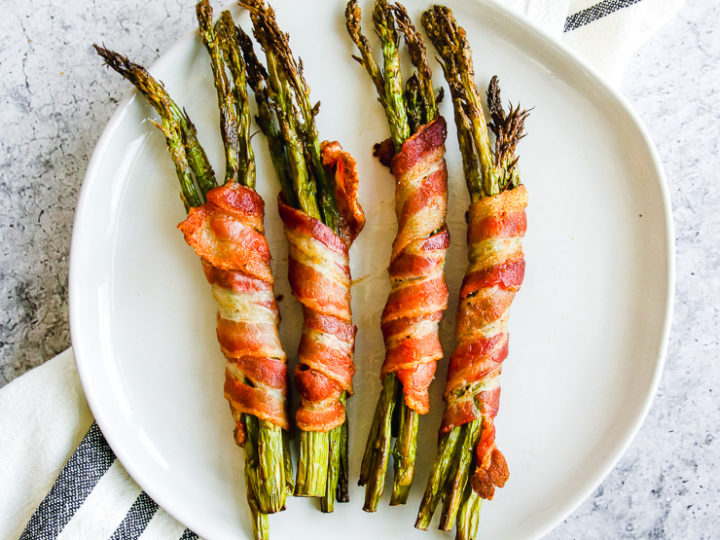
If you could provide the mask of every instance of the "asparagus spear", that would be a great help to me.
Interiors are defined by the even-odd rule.
[[[245,35],[240,40],[248,70],[248,78],[258,105],[258,124],[266,136],[275,169],[281,185],[285,202],[318,219],[337,233],[339,224],[334,182],[325,169],[320,152],[320,141],[314,119],[320,104],[311,105],[309,88],[302,74],[302,64],[296,62],[289,45],[289,36],[280,30],[272,8],[266,7],[262,0],[241,0],[240,4],[250,11],[255,36],[266,54],[267,71],[256,57],[250,40]],[[347,479],[348,466],[347,422],[329,432],[300,431],[300,451],[295,490],[296,495],[321,497],[321,511],[333,512],[335,500],[342,502],[348,501]]]
[[[418,72],[412,78],[416,78],[418,87],[418,93],[422,96],[418,101],[423,107],[423,113],[422,117],[423,123],[429,122],[437,116],[437,103],[440,99],[436,100],[432,84],[432,75],[427,61],[425,45],[421,37],[417,32],[404,6],[398,3],[392,6],[396,22],[403,35],[413,65]]]
[[[224,144],[226,162],[225,183],[234,181],[238,181],[240,167],[239,156],[240,148],[238,126],[238,105],[226,73],[226,68],[220,41],[213,25],[213,12],[208,0],[204,0],[196,3],[196,14],[199,25],[201,38],[210,56],[214,83],[217,93],[220,112],[220,129]]]
[[[251,137],[250,129],[251,117],[247,84],[247,71],[240,47],[238,34],[230,12],[226,10],[222,12],[216,24],[216,31],[224,57],[232,78],[234,95],[238,116],[237,128],[239,136],[238,141],[238,154],[239,168],[238,181],[245,185],[254,189],[256,173],[254,154],[250,141]],[[232,143],[229,139],[227,146]]]
[[[108,65],[134,85],[146,98],[157,111],[161,119],[161,124],[156,124],[166,137],[166,141],[180,184],[182,198],[187,208],[201,206],[211,185],[215,183],[214,174],[207,158],[195,135],[195,130],[187,115],[179,109],[162,85],[157,81],[141,66],[132,62],[126,57],[95,44],[95,49]],[[252,516],[256,539],[268,538],[267,533],[268,527],[267,516],[259,511],[259,502],[252,487],[256,482],[253,478],[253,466],[257,449],[251,441],[257,438],[249,434],[244,445],[246,456],[246,467],[245,472],[247,483],[248,501]],[[206,177],[204,184],[197,180],[211,170],[212,182]],[[190,158],[191,154],[195,156],[194,160]]]
[[[438,115],[437,106],[423,40],[417,32],[404,7],[399,4],[391,5],[385,0],[376,0],[373,12],[374,28],[381,41],[383,61],[382,71],[375,61],[370,44],[361,28],[361,10],[356,0],[349,0],[345,13],[347,30],[361,55],[352,57],[365,68],[374,84],[385,113],[395,151],[399,151],[402,145],[420,126],[433,120]],[[359,485],[367,485],[364,510],[371,512],[376,510],[384,489],[384,481],[389,455],[393,455],[395,465],[393,488],[390,505],[405,504],[413,479],[419,420],[418,413],[406,405],[401,384],[393,372],[383,376],[383,386],[364,453],[359,481]],[[403,37],[415,72],[406,80],[404,87],[400,64],[399,35]],[[392,437],[396,437],[394,448],[390,451]],[[393,416],[398,419],[393,431]]]
[[[254,94],[258,111],[256,120],[267,140],[274,169],[281,187],[282,195],[290,206],[299,207],[289,170],[289,166],[283,139],[269,93],[267,85],[268,73],[255,55],[251,39],[241,28],[236,27],[238,42],[241,48],[246,65],[248,82]]]
[[[512,106],[506,115],[501,103],[497,77],[492,78],[486,95],[491,115],[491,123],[487,122],[484,116],[480,94],[474,82],[475,77],[470,48],[464,29],[457,24],[450,9],[437,5],[424,12],[422,22],[439,55],[444,74],[449,86],[453,103],[458,139],[463,160],[464,175],[469,193],[473,202],[519,184],[515,153],[517,142],[523,137],[524,123],[529,112]],[[457,536],[459,540],[476,538],[482,498],[473,490],[468,481],[475,467],[474,458],[476,445],[482,433],[483,423],[480,418],[452,429],[442,439],[421,504],[415,527],[426,530],[437,505],[443,499],[444,504],[440,526],[441,530],[451,530],[453,523],[457,523]],[[491,147],[488,127],[495,133],[495,148]]]
[[[240,4],[251,12],[255,36],[265,52],[273,86],[273,77],[283,88],[285,94],[290,87],[303,122],[295,122],[298,133],[302,138],[306,152],[310,155],[309,166],[317,186],[321,217],[321,221],[336,231],[338,224],[338,213],[333,180],[328,176],[322,163],[319,137],[314,118],[319,109],[319,103],[311,106],[310,97],[310,89],[304,78],[302,70],[302,62],[297,63],[289,45],[289,35],[280,30],[273,9],[266,7],[263,0],[240,0]],[[288,94],[285,99],[292,99]],[[286,108],[286,113],[291,112]],[[278,72],[274,76],[273,71]]]
[[[394,21],[394,15],[386,0],[378,0],[375,5],[373,13],[373,20],[376,31],[381,40],[382,46],[384,72],[383,74],[386,111],[392,139],[396,150],[399,151],[402,144],[411,135],[407,116],[402,84],[402,78],[398,45],[398,37]]]
[[[438,451],[438,456],[433,464],[416,522],[415,527],[423,530],[427,530],[434,511],[443,494],[442,491],[446,483],[447,479],[456,451],[461,434],[460,429],[453,429],[442,437]]]

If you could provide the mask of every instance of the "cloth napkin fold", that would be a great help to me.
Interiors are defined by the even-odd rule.
[[[167,514],[138,487],[115,457],[94,420],[83,393],[72,350],[68,349],[56,357],[13,381],[0,391],[0,529],[0,538],[29,540],[74,539],[90,540],[99,539],[125,540],[138,538],[157,540],[198,538]]]
[[[20,377],[0,390],[0,538],[29,539],[189,539],[198,537],[166,513],[136,485],[115,457],[94,421],[82,391],[72,351],[68,349],[50,361]],[[649,36],[672,17],[685,0],[507,0],[500,3],[526,17],[546,33],[570,46],[612,83],[617,83],[634,52]]]

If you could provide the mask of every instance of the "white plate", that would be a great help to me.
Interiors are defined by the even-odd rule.
[[[470,36],[480,86],[498,73],[505,99],[535,107],[528,123],[528,137],[520,144],[521,168],[530,196],[526,280],[511,312],[511,353],[505,365],[500,413],[497,420],[498,444],[508,458],[511,481],[482,509],[481,538],[532,538],[549,531],[589,495],[625,451],[647,411],[661,371],[671,312],[673,261],[670,210],[659,161],[645,130],[623,99],[610,89],[577,57],[493,3],[448,1]],[[216,540],[251,536],[242,472],[243,456],[232,440],[232,422],[222,392],[224,361],[215,339],[215,307],[197,259],[174,226],[184,218],[178,184],[161,135],[147,119],[154,116],[142,98],[132,93],[119,107],[95,149],[78,205],[71,254],[70,307],[73,346],[88,402],[111,447],[136,481],[167,511],[202,536]],[[274,1],[282,27],[291,33],[293,50],[303,58],[314,98],[322,101],[318,130],[327,139],[338,139],[356,157],[361,175],[360,199],[367,213],[367,226],[352,249],[353,288],[353,308],[357,325],[355,396],[349,402],[351,437],[351,482],[354,486],[379,387],[378,372],[384,355],[378,319],[389,290],[385,271],[395,227],[392,178],[370,155],[371,144],[387,136],[387,126],[368,76],[349,56],[353,51],[345,30],[341,2],[310,3]],[[287,511],[271,518],[272,537],[335,538],[340,531],[344,538],[451,538],[435,529],[423,534],[412,527],[435,446],[446,366],[443,361],[432,389],[432,413],[422,421],[416,483],[406,507],[387,507],[387,494],[376,515],[362,512],[363,490],[353,487],[350,504],[338,505],[334,515],[320,515],[314,501],[292,498]],[[223,172],[216,102],[207,54],[195,36],[186,36],[160,59],[151,70],[189,112],[220,178]],[[262,137],[255,137],[260,192],[268,203],[266,221],[283,317],[282,338],[290,357],[295,354],[301,315],[286,283],[286,250],[274,202],[277,188]],[[446,276],[455,299],[465,265],[464,218],[467,198],[452,121],[448,143],[451,246]],[[442,325],[445,352],[451,351],[455,305],[453,300]],[[451,121],[451,105],[446,98],[441,111]],[[427,1],[411,8],[415,22]],[[439,66],[434,66],[438,86],[443,83]]]

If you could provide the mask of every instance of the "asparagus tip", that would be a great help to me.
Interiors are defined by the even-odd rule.
[[[518,143],[525,135],[525,122],[529,115],[531,110],[521,109],[519,104],[515,107],[510,103],[507,113],[503,107],[497,75],[493,75],[489,83],[487,93],[487,101],[490,114],[490,121],[488,125],[496,137],[495,144],[495,163],[496,167],[506,166],[507,175],[511,175],[517,163],[517,158],[514,153]]]

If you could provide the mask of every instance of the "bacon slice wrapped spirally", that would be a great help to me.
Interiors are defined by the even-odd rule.
[[[183,233],[187,242],[202,259],[204,273],[211,286],[218,307],[217,320],[217,336],[221,349],[227,360],[224,393],[230,405],[236,425],[235,432],[236,442],[241,446],[247,437],[242,414],[251,414],[259,419],[271,422],[287,430],[289,423],[286,407],[287,395],[287,372],[286,357],[280,342],[278,332],[279,314],[273,291],[273,279],[270,266],[270,251],[264,232],[264,202],[255,191],[236,183],[213,188],[207,195],[207,202],[199,207],[191,208],[187,218],[178,227]]]
[[[437,361],[444,356],[439,338],[439,323],[447,306],[448,292],[444,277],[444,267],[449,238],[445,221],[447,206],[447,171],[444,158],[445,151],[446,125],[442,116],[422,127],[402,144],[401,151],[392,158],[391,166],[396,186],[395,204],[398,223],[398,230],[393,246],[389,269],[391,291],[382,315],[381,323],[387,352],[381,374],[394,373],[399,381],[406,406],[422,414],[429,412],[429,386],[434,377]]]
[[[297,426],[304,431],[327,432],[344,424],[346,417],[343,395],[352,395],[353,357],[356,328],[352,321],[350,298],[351,279],[348,250],[364,223],[364,216],[357,202],[357,174],[355,160],[336,142],[325,142],[322,147],[323,163],[333,171],[337,188],[336,199],[340,208],[341,228],[339,235],[318,220],[280,201],[279,208],[289,248],[289,280],[294,295],[303,306],[303,328],[298,354],[298,365],[295,371],[295,378],[301,402],[296,418]]]
[[[503,109],[497,77],[491,79],[487,93],[490,122],[485,120],[481,96],[476,87],[470,48],[465,31],[457,23],[450,9],[437,5],[423,13],[422,22],[438,53],[452,97],[457,135],[463,162],[463,170],[471,201],[467,216],[467,241],[469,262],[460,291],[456,322],[456,347],[450,359],[444,397],[446,405],[440,430],[440,443],[418,514],[415,527],[426,530],[438,504],[443,501],[440,529],[449,530],[457,524],[457,540],[476,539],[482,499],[493,499],[496,487],[502,487],[509,478],[509,470],[504,455],[496,448],[494,419],[498,413],[502,364],[508,354],[508,320],[510,306],[524,279],[525,263],[521,242],[526,230],[527,190],[520,182],[515,151],[518,142],[524,135],[524,124],[529,112],[511,106],[507,112]],[[490,142],[489,129],[495,134],[494,148]]]
[[[467,241],[469,264],[462,284],[456,322],[456,347],[450,359],[444,398],[446,403],[440,434],[475,420],[481,420],[482,428],[475,452],[476,465],[471,481],[474,489],[483,498],[492,499],[495,487],[502,487],[510,474],[504,457],[495,444],[494,418],[498,412],[502,364],[508,354],[508,329],[509,309],[524,277],[525,263],[521,242],[526,230],[527,189],[521,186],[475,201],[469,208]]]

